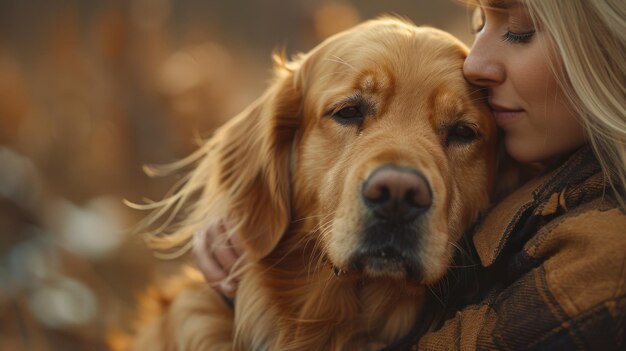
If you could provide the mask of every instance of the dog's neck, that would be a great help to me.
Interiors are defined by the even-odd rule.
[[[324,349],[363,349],[369,344],[386,345],[404,336],[413,326],[420,313],[425,296],[425,287],[398,280],[381,278],[371,279],[358,274],[337,277],[326,259],[321,246],[316,240],[319,234],[308,230],[304,221],[291,229],[270,255],[251,265],[248,276],[253,275],[263,291],[249,291],[253,296],[245,296],[246,299],[266,298],[265,313],[272,316],[274,325],[280,325],[275,335],[268,335],[267,340],[271,345],[268,349],[294,350],[313,349],[325,344]]]

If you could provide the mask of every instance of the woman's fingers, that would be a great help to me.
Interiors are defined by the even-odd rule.
[[[194,236],[193,252],[199,268],[203,274],[207,282],[212,285],[218,283],[226,277],[227,273],[218,261],[213,255],[211,251],[212,241],[212,237],[209,232],[217,229],[213,226],[208,227],[208,228],[198,231]]]
[[[236,251],[233,246],[232,241],[228,239],[225,235],[220,236],[222,237],[215,238],[214,244],[210,250],[213,254],[218,264],[227,272],[231,272],[233,267],[239,258],[240,256]]]
[[[207,282],[223,294],[231,298],[235,295],[238,282],[228,278],[233,268],[243,253],[242,243],[236,234],[230,240],[227,236],[227,231],[223,221],[218,221],[197,232],[194,237],[194,244],[193,251],[199,267]]]
[[[244,247],[242,242],[238,234],[236,232],[230,239],[231,246],[232,248],[235,252],[238,257],[242,256],[244,252]]]

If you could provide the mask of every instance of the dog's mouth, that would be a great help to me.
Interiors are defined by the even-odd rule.
[[[419,279],[416,273],[418,272],[414,256],[409,253],[405,250],[390,246],[359,251],[352,259],[352,266],[366,275],[373,278],[385,277],[397,279]]]
[[[345,262],[341,264],[332,264],[332,270],[335,276],[344,278],[353,277],[376,279],[382,278],[402,280],[421,283],[423,277],[418,250],[420,246],[420,230],[413,226],[403,224],[401,225],[377,222],[366,224],[367,229],[360,233],[360,240]]]
[[[421,277],[416,260],[413,255],[408,254],[405,250],[400,250],[393,247],[389,246],[380,248],[367,250],[360,250],[352,256],[347,267],[341,268],[332,264],[332,271],[336,277],[351,277],[356,276],[372,278],[385,278],[420,281]]]

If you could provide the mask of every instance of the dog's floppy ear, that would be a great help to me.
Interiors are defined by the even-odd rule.
[[[289,159],[294,135],[300,123],[301,93],[296,84],[294,73],[298,64],[285,62],[281,57],[275,55],[275,79],[263,95],[242,112],[218,130],[205,146],[205,154],[201,162],[193,173],[190,182],[205,182],[190,219],[192,223],[201,223],[213,218],[224,218],[231,233],[239,233],[246,249],[246,253],[254,258],[264,257],[273,249],[288,226],[290,218],[290,194]]]
[[[278,63],[276,80],[260,99],[239,115],[215,136],[215,156],[216,187],[206,192],[207,197],[220,196],[219,206],[225,206],[219,212],[228,219],[233,231],[239,234],[246,247],[246,252],[256,258],[265,256],[273,249],[288,226],[290,219],[290,156],[294,135],[300,123],[301,105],[301,93],[295,85],[292,69],[287,69],[283,63]]]
[[[161,201],[143,205],[132,205],[136,208],[155,210],[146,220],[145,226],[161,221],[165,223],[159,228],[150,232],[148,245],[161,252],[163,258],[176,257],[185,252],[191,243],[194,233],[214,221],[221,219],[225,221],[229,236],[237,232],[244,243],[247,256],[257,259],[268,254],[277,244],[290,222],[290,196],[289,159],[295,132],[300,124],[301,106],[301,92],[294,77],[299,66],[299,62],[287,62],[280,55],[275,55],[275,80],[259,99],[216,131],[214,135],[198,150],[187,158],[168,166],[154,167],[146,170],[151,175],[162,175],[174,173],[185,167],[195,166],[172,195]]]

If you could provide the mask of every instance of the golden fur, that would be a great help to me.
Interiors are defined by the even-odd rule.
[[[219,295],[199,282],[178,296],[163,316],[151,324],[136,341],[136,350],[361,350],[378,345],[387,345],[407,334],[420,314],[427,284],[436,283],[447,270],[462,234],[488,205],[495,167],[496,130],[480,95],[463,79],[462,66],[468,49],[451,35],[435,29],[418,27],[397,19],[383,18],[368,22],[334,36],[292,62],[276,59],[275,81],[257,101],[225,125],[196,154],[164,171],[171,171],[190,165],[196,166],[179,189],[165,200],[143,207],[155,210],[152,221],[172,212],[182,217],[182,221],[166,222],[167,234],[154,237],[151,244],[160,250],[184,246],[209,218],[227,218],[232,232],[240,233],[245,247],[245,262],[237,272],[240,282],[234,310],[229,308]],[[385,164],[419,170],[430,186],[433,201],[427,211],[406,229],[420,238],[405,248],[418,275],[412,275],[406,262],[396,259],[390,269],[351,263],[372,215],[360,200],[362,185],[374,170]],[[367,112],[360,124],[339,123],[335,112],[350,104],[364,105]],[[475,137],[465,135],[459,126],[468,127]]]

